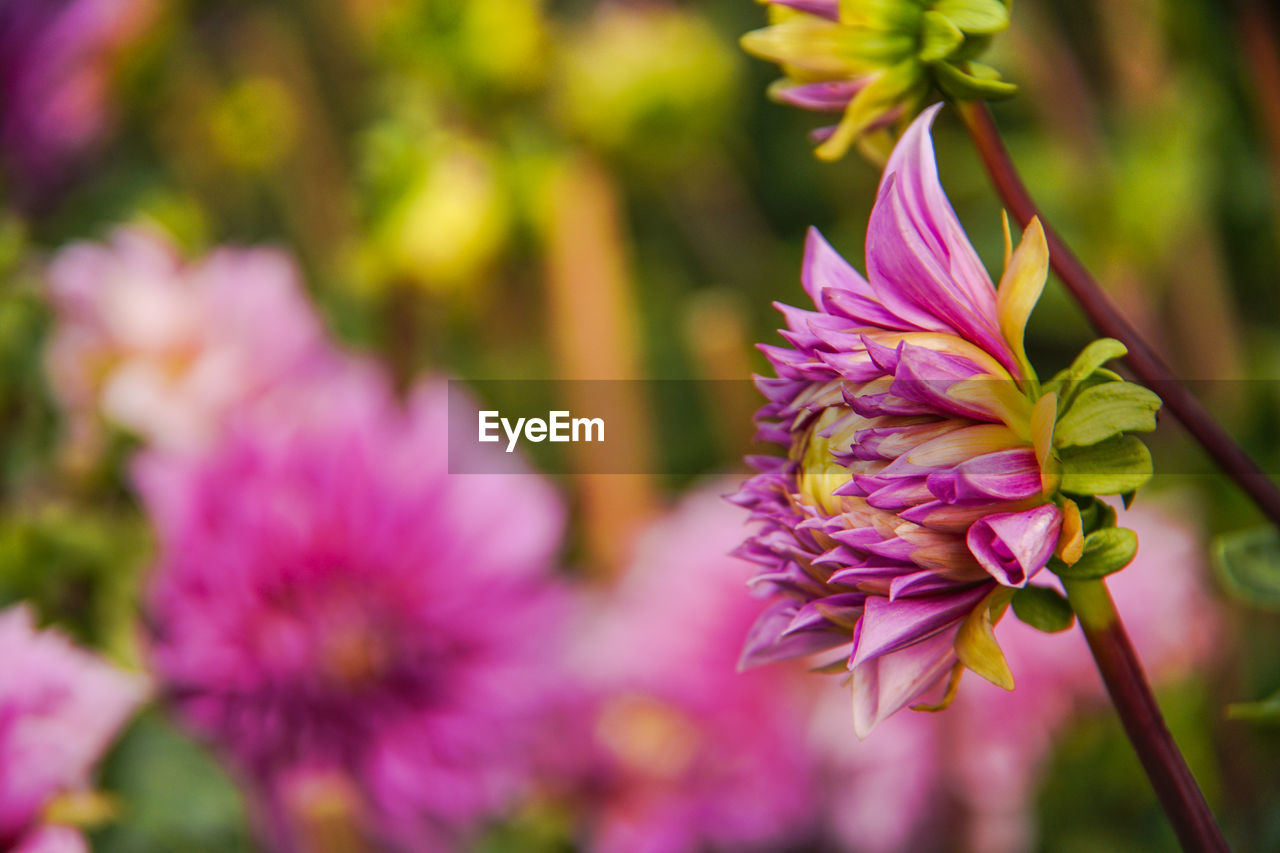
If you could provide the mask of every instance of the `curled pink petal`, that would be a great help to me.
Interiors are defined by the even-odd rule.
[[[966,538],[970,551],[988,573],[1005,586],[1022,587],[1047,563],[1057,544],[1061,526],[1061,513],[1054,504],[1046,504],[1021,512],[992,514],[976,521],[970,528]]]

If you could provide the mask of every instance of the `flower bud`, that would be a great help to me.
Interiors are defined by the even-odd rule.
[[[912,120],[934,87],[953,99],[968,100],[1009,97],[1017,90],[993,69],[973,60],[984,51],[991,36],[1009,26],[1009,10],[1001,0],[770,0],[771,26],[745,34],[741,45],[751,54],[778,63],[786,76],[768,90],[773,99],[814,111],[842,113],[839,123],[814,131],[820,159],[838,160],[853,145],[875,162],[884,162],[892,146],[891,130]]]

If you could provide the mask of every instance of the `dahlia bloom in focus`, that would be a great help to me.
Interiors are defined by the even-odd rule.
[[[586,717],[575,727],[588,741],[578,772],[590,826],[586,849],[612,853],[689,853],[711,849],[735,850],[770,849],[804,840],[813,831],[814,763],[805,750],[804,734],[814,695],[802,670],[780,667],[743,674],[733,672],[743,633],[760,610],[759,604],[740,592],[751,569],[726,553],[742,538],[742,515],[714,490],[694,491],[641,538],[636,558],[616,586],[589,607],[590,620],[578,627],[575,653],[579,684],[588,694]]]
[[[994,289],[939,185],[928,128],[937,106],[911,124],[888,163],[868,227],[866,280],[811,231],[802,278],[816,311],[781,306],[790,348],[761,346],[778,374],[757,383],[768,400],[757,416],[761,437],[789,449],[788,457],[753,459],[759,470],[734,500],[751,510],[757,531],[737,552],[764,567],[754,582],[777,598],[749,633],[741,664],[748,666],[849,645],[856,733],[860,736],[951,674],[953,688],[964,666],[1010,690],[1014,679],[991,631],[1007,604],[1057,553],[1065,565],[1080,559],[1090,527],[1100,515],[1090,495],[1132,491],[1150,475],[1150,457],[1140,442],[1123,432],[1152,429],[1159,398],[1097,367],[1113,351],[1105,341],[1092,345],[1070,369],[1041,386],[1024,353],[1023,329],[1046,280],[1048,257],[1043,231],[1033,220],[1015,251],[1010,248],[999,290]],[[1125,418],[1096,418],[1099,400],[1124,400]]]
[[[301,373],[330,368],[333,358],[322,327],[307,301],[296,267],[285,253],[268,249],[218,249],[199,262],[183,263],[172,246],[151,231],[120,229],[108,244],[80,243],[60,250],[47,269],[48,290],[58,321],[45,358],[52,388],[68,415],[72,450],[89,455],[97,444],[99,421],[103,417],[163,447],[192,447],[207,442],[230,410],[259,398]]]
[[[46,810],[60,795],[79,793],[88,787],[90,770],[144,696],[142,680],[125,673],[73,645],[55,631],[37,631],[31,611],[21,606],[0,612],[0,649],[5,663],[0,668],[0,849],[31,853],[88,851],[87,843],[73,828],[46,823]]]
[[[934,86],[957,100],[1009,97],[1017,88],[1001,80],[998,71],[972,60],[984,50],[991,36],[1008,27],[1010,11],[1002,0],[768,0],[772,26],[746,34],[741,43],[747,52],[779,64],[786,76],[769,89],[775,100],[805,109],[842,115],[837,124],[814,131],[818,157],[828,160],[841,158],[852,144],[871,160],[882,162],[893,144],[890,129],[913,118]]]
[[[506,474],[451,476],[447,459],[448,405],[443,381],[420,386],[402,411],[377,374],[352,368],[315,389],[312,405],[236,417],[222,440],[204,454],[146,453],[135,468],[136,480],[158,534],[161,550],[148,595],[152,664],[178,715],[193,732],[216,745],[259,796],[272,847],[309,850],[307,839],[338,824],[364,844],[397,849],[452,849],[475,822],[502,809],[523,783],[532,719],[557,682],[548,651],[559,618],[561,590],[551,572],[563,522],[562,508],[550,486],[514,461]]]
[[[14,181],[31,190],[56,179],[59,168],[95,145],[112,120],[109,92],[114,63],[129,45],[136,41],[154,18],[158,6],[151,0],[6,0],[0,4],[0,157],[12,171]]]
[[[920,853],[954,846],[991,853],[1018,853],[1036,848],[1035,810],[1042,774],[1064,727],[1081,711],[1106,708],[1108,700],[1082,632],[1047,634],[1011,618],[995,628],[1019,677],[1018,689],[1010,693],[985,683],[967,685],[946,715],[905,714],[886,721],[873,738],[858,742],[847,737],[847,708],[843,700],[824,701],[815,718],[814,749],[826,758],[829,773],[824,804],[830,831],[845,849],[866,853]],[[1220,615],[1204,584],[1204,545],[1189,523],[1189,512],[1168,504],[1143,501],[1121,516],[1125,524],[1135,530],[1145,545],[1133,564],[1110,579],[1107,587],[1126,616],[1126,628],[1155,685],[1176,683],[1211,661]],[[958,809],[965,836],[958,840],[942,831],[936,818]]]

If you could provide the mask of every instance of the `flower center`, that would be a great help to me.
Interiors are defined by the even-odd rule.
[[[849,410],[839,407],[830,407],[825,409],[809,430],[801,435],[793,448],[793,454],[799,456],[800,469],[797,475],[797,493],[800,500],[807,505],[818,508],[828,515],[834,515],[844,511],[841,497],[834,494],[835,490],[852,480],[852,473],[837,461],[832,452],[833,448],[850,446],[851,437],[843,429],[830,436],[823,434]]]
[[[392,658],[390,644],[373,625],[356,623],[337,626],[324,637],[321,644],[320,661],[325,676],[336,686],[347,689],[366,688],[380,681],[390,669]]]

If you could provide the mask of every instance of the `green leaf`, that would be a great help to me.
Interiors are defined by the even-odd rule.
[[[1280,723],[1280,690],[1261,701],[1246,703],[1235,703],[1228,706],[1226,714],[1228,719],[1270,723]]]
[[[1009,11],[1000,0],[938,0],[933,6],[933,11],[945,16],[958,28],[966,33],[990,35],[1006,29],[1009,24]]]
[[[1216,571],[1225,589],[1236,598],[1256,608],[1280,611],[1280,532],[1270,525],[1220,536],[1214,543],[1213,554]]]
[[[933,62],[928,65],[934,72],[937,84],[944,93],[957,100],[974,100],[1001,99],[1011,97],[1017,93],[1017,87],[1013,84],[1003,81],[996,70],[976,62],[964,62],[964,70],[951,62]]]
[[[1066,630],[1074,624],[1075,616],[1067,600],[1054,589],[1040,586],[1028,586],[1015,592],[1012,602],[1012,609],[1019,620],[1039,630],[1050,633]]]
[[[1153,464],[1149,451],[1138,438],[1127,435],[1119,435],[1087,447],[1067,447],[1059,451],[1062,475],[1059,488],[1064,492],[1081,495],[1116,495],[1135,490],[1148,482],[1153,473]]]
[[[1094,531],[1086,537],[1083,554],[1077,562],[1069,566],[1055,558],[1050,559],[1049,568],[1060,577],[1071,580],[1092,580],[1104,577],[1126,567],[1135,556],[1138,545],[1137,535],[1131,530],[1115,526]]]
[[[1156,413],[1162,405],[1160,397],[1148,389],[1134,383],[1120,381],[1105,383],[1086,388],[1079,393],[1070,409],[1060,416],[1054,429],[1054,444],[1059,447],[1092,445],[1124,432],[1150,432],[1156,428]]]
[[[922,61],[931,62],[943,59],[951,55],[964,41],[964,34],[946,17],[936,12],[924,12],[921,33],[921,45],[917,55]]]
[[[1078,385],[1107,362],[1127,355],[1127,348],[1119,341],[1109,338],[1102,338],[1092,342],[1080,353],[1069,367],[1061,371],[1044,385],[1044,392],[1057,392],[1059,400],[1059,412],[1064,412],[1069,408],[1076,394],[1080,389]]]
[[[182,851],[186,853],[245,853],[257,849],[250,840],[249,821],[243,794],[210,752],[183,733],[156,708],[143,711],[117,742],[104,762],[101,778],[103,786],[121,800],[122,820],[97,833],[91,849],[113,851]]]

